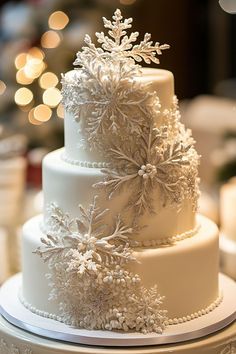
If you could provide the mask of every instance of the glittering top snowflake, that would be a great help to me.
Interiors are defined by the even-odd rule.
[[[150,34],[146,34],[143,39],[139,44],[133,45],[138,36],[138,32],[133,32],[127,36],[127,30],[131,28],[132,18],[123,20],[120,10],[117,9],[113,16],[113,21],[103,18],[104,26],[109,29],[107,37],[103,32],[96,34],[98,41],[101,45],[101,48],[97,48],[87,34],[85,37],[85,42],[87,46],[83,47],[81,52],[77,52],[77,57],[74,63],[80,67],[72,78],[62,77],[63,90],[62,88],[63,103],[68,111],[73,112],[77,121],[81,121],[82,130],[86,138],[85,140],[91,148],[99,148],[102,153],[104,143],[107,143],[110,133],[115,139],[119,134],[124,140],[131,134],[140,134],[144,125],[145,126],[158,115],[160,106],[157,94],[149,91],[147,85],[141,84],[136,80],[141,74],[139,65],[134,64],[143,60],[149,64],[152,62],[159,64],[158,55],[162,54],[162,51],[170,47],[165,44],[161,45],[157,42],[153,44]]]
[[[164,44],[160,45],[159,41],[153,44],[151,40],[151,34],[146,33],[143,40],[138,44],[133,45],[139,35],[139,32],[132,32],[128,37],[127,30],[131,28],[133,20],[132,18],[124,19],[119,9],[117,9],[112,17],[114,21],[111,21],[103,17],[104,27],[109,29],[107,37],[102,31],[101,33],[97,32],[96,35],[98,41],[103,47],[98,49],[92,43],[91,39],[88,35],[85,37],[85,41],[89,48],[83,48],[84,52],[82,55],[78,53],[74,64],[83,66],[84,56],[85,53],[91,55],[95,54],[111,58],[115,56],[126,58],[130,58],[135,61],[140,62],[143,60],[148,64],[152,62],[159,64],[159,60],[156,55],[161,55],[163,50],[169,49],[170,45]],[[108,55],[109,52],[112,55]]]

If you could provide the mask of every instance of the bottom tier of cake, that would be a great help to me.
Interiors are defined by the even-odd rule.
[[[202,216],[198,216],[199,230],[196,235],[171,245],[154,248],[135,248],[135,256],[138,261],[129,266],[131,270],[139,275],[143,284],[147,288],[156,284],[161,295],[165,297],[163,306],[168,312],[169,323],[176,323],[196,318],[214,309],[220,301],[221,296],[218,285],[218,230],[215,224],[208,219]],[[33,252],[42,244],[40,240],[43,234],[40,228],[42,217],[38,216],[28,221],[25,225],[23,231],[23,281],[21,293],[21,299],[26,307],[39,314],[46,317],[54,316],[55,319],[59,314],[59,304],[55,301],[49,300],[50,289],[46,275],[49,271],[47,266],[38,255]]]

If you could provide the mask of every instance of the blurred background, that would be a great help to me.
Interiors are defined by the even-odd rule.
[[[197,148],[202,157],[200,169],[202,195],[200,201],[200,212],[213,219],[221,228],[223,236],[221,244],[222,258],[222,268],[236,279],[236,124],[236,0],[230,0],[98,0],[43,0],[0,1],[0,283],[11,274],[20,270],[20,243],[21,227],[25,220],[41,211],[42,206],[41,179],[41,160],[47,152],[63,146],[63,110],[61,105],[60,84],[60,74],[73,68],[74,55],[81,48],[86,32],[94,38],[95,31],[102,30],[102,15],[110,18],[116,8],[120,8],[124,16],[134,18],[133,30],[139,30],[141,38],[146,31],[152,33],[152,40],[170,44],[172,48],[164,53],[159,67],[173,71],[175,78],[175,91],[179,99],[182,118],[187,127],[191,128],[197,143]]]

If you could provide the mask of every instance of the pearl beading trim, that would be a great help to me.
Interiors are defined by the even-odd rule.
[[[134,247],[148,247],[153,246],[151,247],[166,245],[170,245],[179,241],[181,241],[185,239],[193,237],[199,231],[200,227],[199,223],[198,225],[191,230],[185,232],[181,234],[176,235],[171,237],[158,239],[151,240],[135,241],[135,243]]]
[[[104,162],[99,162],[81,161],[76,159],[72,159],[67,156],[66,155],[64,151],[61,155],[61,159],[66,162],[79,167],[94,168],[99,168],[99,169],[104,168],[108,168],[112,165],[110,163]]]
[[[217,307],[219,306],[223,299],[223,293],[221,290],[220,293],[216,300],[214,302],[204,309],[198,311],[190,315],[184,316],[179,318],[169,319],[164,323],[166,326],[171,325],[175,325],[187,322],[194,319],[198,318],[211,312]]]
[[[18,297],[21,303],[25,308],[29,310],[33,313],[42,317],[55,320],[61,322],[63,322],[61,317],[55,314],[50,313],[46,311],[39,310],[35,307],[33,306],[24,299],[21,291],[19,291]]]
[[[223,299],[223,293],[221,290],[220,293],[216,300],[214,302],[204,309],[200,310],[199,311],[189,315],[177,318],[172,319],[168,319],[164,324],[166,325],[164,326],[181,324],[192,320],[198,318],[211,312],[217,307],[219,306]],[[22,294],[20,290],[18,296],[20,301],[25,308],[29,310],[33,313],[42,317],[54,320],[61,322],[63,322],[62,318],[59,316],[55,314],[50,313],[46,311],[39,310],[35,307],[33,306],[24,299]]]

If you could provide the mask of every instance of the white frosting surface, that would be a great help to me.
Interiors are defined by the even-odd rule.
[[[88,207],[92,200],[95,194],[101,193],[101,208],[110,208],[110,213],[107,222],[110,223],[120,212],[129,221],[129,212],[123,209],[129,195],[130,191],[125,189],[118,195],[111,200],[106,199],[103,191],[99,191],[93,188],[92,185],[102,180],[104,176],[100,170],[96,168],[89,168],[76,166],[65,162],[60,158],[63,152],[63,148],[48,154],[44,159],[43,164],[43,171],[44,209],[44,217],[46,221],[49,216],[47,208],[51,203],[55,203],[73,218],[79,215],[79,204]],[[140,217],[140,225],[145,226],[135,239],[142,241],[146,240],[165,239],[187,232],[192,231],[196,226],[195,213],[192,209],[192,200],[185,200],[179,212],[175,207],[167,205],[163,208],[160,201],[160,191],[156,190],[154,196],[154,206],[157,211],[155,215],[147,213]]]
[[[135,251],[135,255],[140,263],[133,264],[131,268],[140,275],[144,286],[158,285],[158,289],[162,295],[165,295],[164,308],[168,309],[168,318],[182,317],[196,313],[212,304],[219,297],[218,282],[218,231],[216,225],[208,219],[198,215],[198,220],[201,226],[199,231],[196,236],[179,242],[173,246],[157,248],[147,249],[140,248]],[[33,253],[41,244],[40,239],[43,235],[39,225],[42,220],[42,216],[37,216],[28,221],[24,226],[22,243],[23,253],[23,282],[22,293],[24,300],[36,309],[58,315],[58,303],[48,300],[50,290],[46,276],[48,272],[48,267],[39,256]]]

